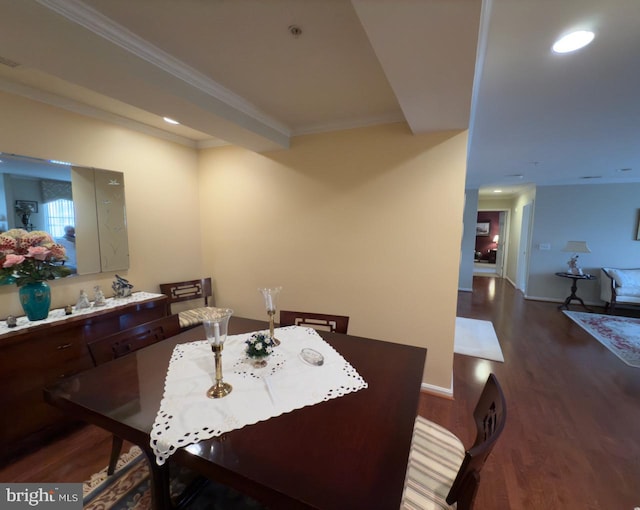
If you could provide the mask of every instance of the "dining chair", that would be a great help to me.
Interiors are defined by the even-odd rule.
[[[88,345],[90,353],[96,365],[105,363],[180,333],[181,329],[177,315],[170,315],[110,335]],[[109,476],[114,473],[123,445],[123,439],[113,434],[111,452],[107,472]]]
[[[316,329],[346,334],[348,328],[349,318],[348,316],[324,314],[308,312],[300,312],[294,311],[280,310],[280,326],[289,326],[293,325],[300,326],[308,326]]]
[[[178,310],[180,326],[183,330],[189,329],[202,323],[204,314],[208,306],[214,306],[212,290],[212,279],[209,277],[202,279],[160,284],[160,291],[167,296],[169,309],[173,313],[173,304],[191,301],[199,306],[191,308]]]
[[[472,510],[480,481],[480,471],[504,428],[506,419],[506,401],[500,385],[494,374],[490,374],[473,413],[477,431],[476,439],[472,446],[466,451],[461,441],[451,432],[437,424],[419,416],[416,419],[406,475],[401,510],[429,509],[445,509]]]

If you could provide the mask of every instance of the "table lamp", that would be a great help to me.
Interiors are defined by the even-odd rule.
[[[567,263],[569,267],[567,273],[577,275],[582,275],[583,273],[582,269],[579,267],[578,262],[579,253],[591,253],[591,251],[587,245],[586,241],[568,241],[564,248],[561,250],[564,252],[570,252],[573,254],[570,259]]]

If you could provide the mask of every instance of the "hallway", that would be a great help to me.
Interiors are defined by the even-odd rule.
[[[640,443],[637,438],[640,421],[640,370],[626,365],[557,309],[557,304],[526,300],[505,279],[474,277],[473,292],[459,292],[458,316],[493,321],[504,354],[505,364],[454,354],[454,401],[424,394],[421,399],[420,414],[447,427],[459,436],[467,447],[471,445],[475,428],[471,419],[471,414],[488,373],[495,372],[507,397],[508,413],[506,429],[485,465],[476,504],[477,510],[614,510],[630,510],[640,505]]]

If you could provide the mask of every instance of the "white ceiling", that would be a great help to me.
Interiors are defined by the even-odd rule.
[[[640,86],[640,0],[353,0],[0,0],[0,58],[18,63],[18,67],[0,66],[0,89],[141,130],[197,148],[231,142],[257,151],[286,148],[294,135],[406,120],[413,133],[470,128],[467,186],[484,192],[500,187],[507,193],[527,185],[574,184],[640,181],[640,103],[636,96]],[[594,43],[573,55],[554,55],[549,50],[555,38],[573,28],[589,28],[596,32]],[[171,126],[161,121],[164,115],[180,120],[181,126]],[[295,37],[289,29],[294,24],[303,32]]]

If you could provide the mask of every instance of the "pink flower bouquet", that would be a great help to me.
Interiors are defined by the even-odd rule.
[[[46,231],[35,231],[29,232],[22,229],[12,229],[0,235],[0,283],[15,283],[19,286],[67,276],[71,273],[70,269],[64,265],[66,254],[64,247],[54,241]]]

